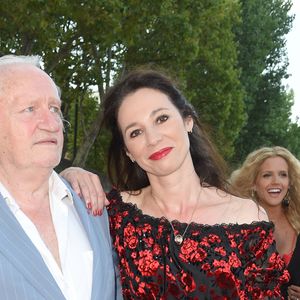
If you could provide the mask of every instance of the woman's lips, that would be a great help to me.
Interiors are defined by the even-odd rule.
[[[171,147],[167,147],[165,148],[164,148],[154,153],[149,156],[149,159],[154,160],[159,160],[167,155],[171,152],[173,148]]]

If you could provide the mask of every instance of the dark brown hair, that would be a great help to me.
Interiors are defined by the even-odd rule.
[[[201,181],[224,190],[226,190],[225,172],[225,163],[218,153],[205,132],[193,107],[185,98],[168,77],[159,72],[151,70],[136,70],[129,73],[119,81],[109,90],[104,98],[103,105],[103,125],[111,132],[111,139],[108,152],[108,174],[113,186],[120,190],[135,191],[140,189],[149,185],[149,181],[146,172],[136,163],[132,163],[126,154],[125,147],[122,134],[119,127],[117,118],[119,107],[126,96],[142,88],[149,88],[157,90],[167,95],[169,99],[178,110],[183,119],[190,116],[193,118],[194,124],[193,131],[189,135],[191,155],[195,169]]]

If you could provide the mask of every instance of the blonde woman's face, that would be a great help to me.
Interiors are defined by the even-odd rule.
[[[260,167],[255,183],[254,189],[256,192],[259,201],[262,206],[267,207],[272,207],[281,205],[281,203],[288,191],[290,182],[289,177],[288,163],[281,157],[277,156],[266,159]]]

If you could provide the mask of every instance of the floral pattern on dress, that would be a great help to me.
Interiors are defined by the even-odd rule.
[[[174,234],[168,220],[164,218],[155,218],[144,214],[133,204],[123,202],[119,193],[113,189],[107,196],[110,201],[108,209],[110,221],[110,228],[114,246],[119,258],[119,265],[124,299],[171,299],[187,299],[191,300],[208,299],[214,300],[255,299],[283,299],[280,292],[280,287],[289,280],[289,275],[282,260],[276,251],[273,236],[274,224],[267,222],[254,222],[250,224],[231,224],[207,225],[191,223],[184,237],[184,241],[179,245],[174,242]],[[174,221],[172,223],[176,234],[182,233],[188,224]]]

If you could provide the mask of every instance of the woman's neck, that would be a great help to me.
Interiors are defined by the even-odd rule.
[[[287,219],[285,214],[284,211],[283,207],[281,205],[270,207],[272,206],[264,206],[263,204],[263,206],[267,213],[270,220],[271,221],[275,223],[283,223],[287,222]]]
[[[194,171],[183,176],[179,176],[174,174],[162,177],[150,176],[149,177],[151,194],[159,199],[167,205],[168,199],[173,198],[173,204],[179,204],[182,202],[186,202],[189,197],[195,194],[195,193],[199,188],[200,184],[200,180],[198,176],[195,171]]]
[[[195,172],[186,177],[179,180],[179,178],[165,178],[157,180],[151,180],[150,183],[151,183],[145,194],[145,205],[150,207],[149,209],[157,211],[158,215],[160,212],[166,217],[171,219],[186,220],[190,220],[191,213],[196,207],[200,197],[200,192],[202,189],[199,178]]]

